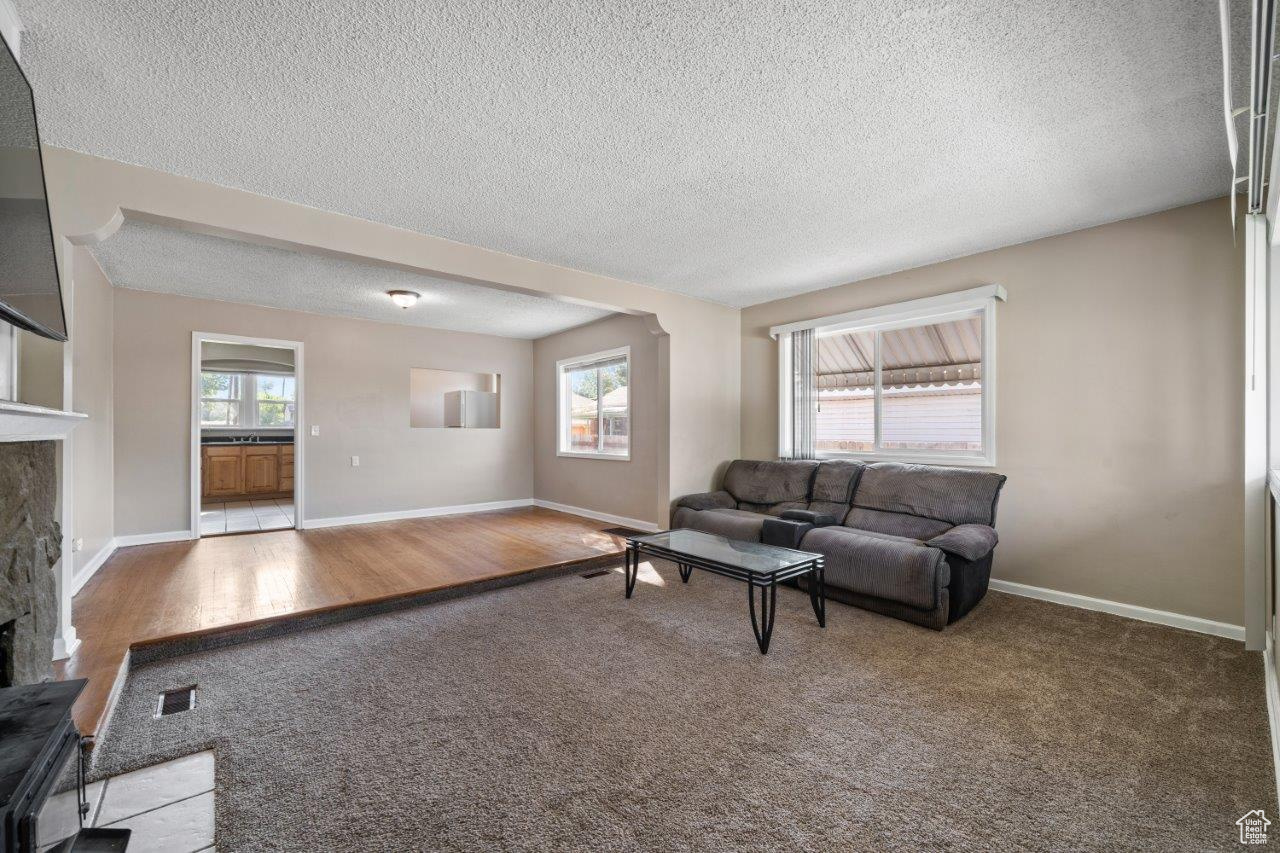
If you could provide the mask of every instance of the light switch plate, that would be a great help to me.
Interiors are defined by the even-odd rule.
[[[360,463],[359,456],[351,456],[351,467],[359,467]]]
[[[319,425],[311,425],[310,432],[311,436],[320,436],[320,429]]]

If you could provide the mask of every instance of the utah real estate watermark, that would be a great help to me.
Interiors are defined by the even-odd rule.
[[[1256,809],[1247,813],[1237,820],[1236,824],[1239,830],[1239,840],[1241,844],[1254,845],[1267,843],[1267,829],[1271,822],[1267,819],[1263,809]]]

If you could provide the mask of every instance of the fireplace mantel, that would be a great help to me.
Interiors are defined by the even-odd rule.
[[[86,414],[0,400],[0,442],[59,440],[65,439],[73,428],[88,418]]]

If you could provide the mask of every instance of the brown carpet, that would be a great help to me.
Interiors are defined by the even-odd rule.
[[[1261,658],[1234,642],[994,593],[963,622],[939,633],[832,603],[826,630],[818,629],[805,594],[783,591],[770,655],[759,656],[749,626],[743,585],[699,573],[683,587],[673,566],[660,564],[658,574],[644,570],[634,599],[623,599],[621,576],[567,577],[140,666],[131,674],[95,763],[100,775],[213,746],[217,751],[217,826],[219,850],[645,850],[718,849],[1175,850],[1235,848],[1236,819],[1251,809],[1275,807]],[[157,692],[195,682],[201,691],[195,712],[152,720]]]

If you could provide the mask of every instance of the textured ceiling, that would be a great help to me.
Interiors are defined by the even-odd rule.
[[[267,3],[17,0],[27,31],[22,59],[34,82],[45,142],[557,264],[602,273],[735,305],[743,305],[1225,194],[1229,177],[1221,115],[1221,70],[1216,4],[1207,0],[927,0],[919,2],[636,2],[581,0],[342,3],[294,0]],[[1247,29],[1247,2],[1235,0],[1236,19]]]
[[[0,43],[0,146],[8,148],[36,148],[35,126],[33,121],[31,92],[10,52]]]
[[[127,288],[444,329],[535,339],[607,316],[611,312],[555,300],[444,280],[359,262],[253,244],[128,219],[115,235],[91,249],[113,285]],[[390,289],[414,290],[423,296],[413,308],[400,309],[385,294]]]

